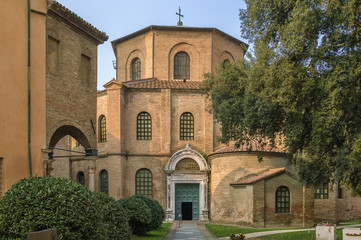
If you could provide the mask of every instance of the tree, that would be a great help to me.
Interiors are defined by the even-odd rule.
[[[214,116],[222,124],[223,142],[236,139],[238,144],[242,144],[251,138],[256,139],[263,144],[282,145],[288,153],[290,159],[295,165],[301,181],[307,185],[318,185],[336,181],[349,188],[356,194],[361,195],[361,2],[357,0],[311,0],[305,1],[275,0],[246,0],[247,10],[240,10],[241,30],[242,34],[254,47],[252,54],[248,54],[248,61],[237,62],[218,69],[217,75],[206,75],[205,90],[212,100]]]

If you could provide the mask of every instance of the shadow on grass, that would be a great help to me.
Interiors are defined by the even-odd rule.
[[[167,233],[170,227],[171,227],[171,223],[163,223],[160,228],[159,228],[156,230],[148,232],[144,235],[140,236],[135,235],[130,238],[133,240],[162,240]]]

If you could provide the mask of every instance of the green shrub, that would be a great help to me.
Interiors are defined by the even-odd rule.
[[[129,225],[133,233],[141,235],[147,232],[148,231],[152,216],[150,208],[147,205],[142,199],[141,199],[134,196],[126,198],[125,198],[118,200],[122,207],[127,210],[127,214],[129,218]]]
[[[151,221],[147,230],[148,231],[155,230],[159,228],[162,224],[163,221],[165,217],[165,214],[163,209],[159,202],[153,199],[140,195],[136,195],[133,197],[141,199],[144,203],[145,202],[150,209],[152,214]]]
[[[106,194],[98,192],[92,192],[96,197],[97,202],[96,207],[97,215],[104,218],[97,220],[102,223],[101,227],[102,231],[99,231],[97,235],[100,235],[93,239],[123,240],[130,239],[130,231],[128,223],[128,218],[126,210],[116,201],[111,197]]]
[[[124,216],[120,217],[115,215],[117,214],[124,215],[124,210],[117,207],[116,202],[109,197],[103,195],[95,194],[84,186],[65,178],[43,177],[31,177],[33,178],[24,179],[13,185],[11,188],[0,201],[0,235],[12,239],[16,237],[24,238],[26,234],[30,232],[53,228],[57,228],[58,239],[74,240],[85,239],[109,239],[108,236],[114,236],[123,230],[127,235],[127,223],[123,220]],[[118,237],[112,239],[129,239],[129,237],[123,237],[124,234]],[[112,215],[110,213],[111,209],[118,210],[116,214]],[[120,220],[120,222],[115,223],[114,219]]]

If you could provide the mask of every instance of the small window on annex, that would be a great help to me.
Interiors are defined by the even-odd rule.
[[[102,114],[99,118],[99,142],[106,142],[107,140],[106,122],[106,117],[103,115]]]
[[[317,199],[328,199],[328,185],[326,184],[327,185],[323,185],[315,188],[315,193],[314,198]]]
[[[82,185],[85,185],[85,176],[83,172],[81,171],[80,170],[77,174],[76,181]]]
[[[188,112],[186,112],[182,114],[180,118],[180,140],[194,140],[194,118],[192,114]]]
[[[181,160],[177,163],[175,170],[192,171],[199,171],[200,169],[200,168],[197,162],[194,160],[190,158],[186,158]]]
[[[178,52],[174,57],[174,79],[190,79],[190,59],[189,55],[185,52]]]
[[[142,112],[138,114],[137,119],[137,140],[151,140],[152,136],[152,126],[151,117],[149,113],[145,112]]]
[[[139,58],[134,58],[131,63],[131,79],[133,80],[137,80],[141,78],[141,63]]]
[[[108,173],[106,170],[102,170],[102,172],[101,170],[99,174],[100,180],[100,192],[102,192],[108,194],[109,189],[107,188],[109,188]]]
[[[288,188],[284,186],[281,186],[277,188],[276,192],[275,207],[276,213],[290,213],[290,195],[289,190]]]
[[[134,192],[138,195],[142,195],[147,197],[152,198],[153,184],[153,180],[151,171],[147,169],[141,169],[137,171],[136,176],[136,184],[135,188],[136,192]]]

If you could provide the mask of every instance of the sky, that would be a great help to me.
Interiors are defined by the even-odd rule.
[[[180,6],[183,17],[182,20],[184,26],[195,27],[214,27],[236,38],[246,42],[240,35],[239,9],[245,9],[246,7],[243,0],[238,1],[234,0],[101,0],[57,0],[57,1],[100,30],[106,32],[110,39],[98,47],[98,90],[103,89],[103,85],[115,77],[116,73],[113,67],[112,61],[116,59],[111,44],[112,41],[130,34],[151,25],[172,26],[176,26],[179,18],[176,14]]]

